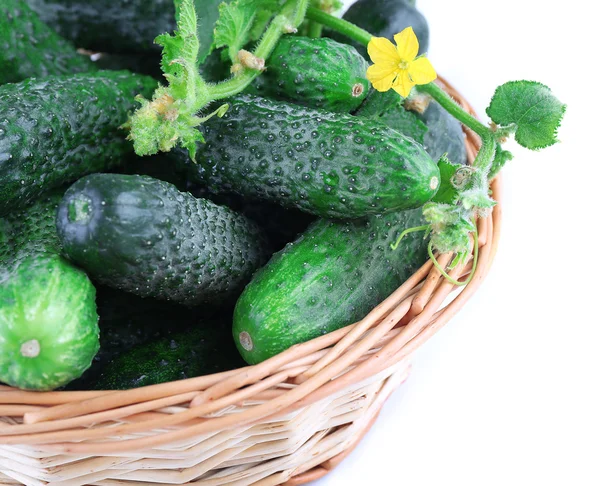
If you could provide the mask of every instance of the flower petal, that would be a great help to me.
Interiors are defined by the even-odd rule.
[[[397,55],[403,60],[407,62],[413,61],[418,54],[419,46],[418,40],[412,28],[413,27],[407,27],[401,32],[395,35],[394,39],[397,45]]]
[[[372,37],[367,47],[370,58],[375,64],[380,63],[399,65],[400,60],[396,49],[390,40],[382,37]]]
[[[418,85],[428,84],[437,78],[437,74],[430,61],[425,57],[420,57],[409,64],[408,72],[413,82]]]
[[[411,90],[415,84],[410,78],[407,70],[401,70],[398,74],[397,78],[393,83],[392,88],[400,95],[405,98],[409,95]]]
[[[397,75],[398,71],[396,65],[384,64],[376,64],[369,67],[366,74],[367,78],[376,90],[381,92],[388,91],[392,86],[392,84]]]

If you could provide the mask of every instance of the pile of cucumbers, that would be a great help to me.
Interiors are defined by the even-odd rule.
[[[226,100],[230,108],[222,118],[214,117],[199,126],[206,142],[198,144],[194,161],[183,148],[152,157],[137,157],[127,136],[127,122],[139,94],[149,99],[161,79],[148,74],[148,63],[158,62],[154,36],[175,29],[172,0],[3,0],[0,12],[0,383],[27,390],[80,389],[125,389],[219,372],[263,361],[293,346],[352,323],[363,317],[427,260],[427,240],[420,232],[406,236],[395,251],[390,246],[405,229],[423,225],[422,206],[434,197],[440,185],[439,158],[444,154],[455,163],[467,162],[461,125],[433,101],[422,114],[407,110],[398,96],[374,91],[366,78],[367,58],[344,38],[284,36],[269,59],[265,71],[245,91]],[[388,36],[414,24],[422,46],[428,43],[427,22],[410,1],[360,0],[344,15],[375,34]],[[221,2],[207,1],[199,11],[199,21],[211,33]],[[227,76],[229,67],[216,52],[199,69],[215,77]],[[99,64],[90,51],[102,51],[117,60],[112,66]]]

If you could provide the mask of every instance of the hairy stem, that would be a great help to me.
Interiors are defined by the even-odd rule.
[[[284,5],[281,13],[273,19],[253,53],[257,58],[266,59],[270,56],[283,34],[289,33],[291,29],[296,29],[302,22],[305,16],[309,0],[299,0],[296,2],[289,2]],[[259,70],[248,68],[244,68],[244,70],[234,77],[220,83],[209,86],[209,95],[211,100],[217,100],[230,97],[241,92],[260,74]],[[288,10],[292,10],[291,18],[286,14]]]

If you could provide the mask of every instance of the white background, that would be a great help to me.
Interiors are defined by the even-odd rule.
[[[434,66],[468,98],[482,118],[496,86],[508,80],[529,79],[547,83],[568,108],[560,133],[561,144],[535,154],[510,143],[515,157],[504,170],[503,231],[498,257],[484,285],[457,317],[421,349],[413,360],[413,371],[408,381],[389,399],[375,425],[351,456],[316,486],[391,485],[421,486],[440,485],[483,486],[600,485],[600,286],[598,279],[600,140],[598,73],[600,33],[594,2],[546,0],[417,0],[417,8],[428,17],[431,32],[429,54]]]

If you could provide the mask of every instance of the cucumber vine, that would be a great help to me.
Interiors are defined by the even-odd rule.
[[[127,124],[137,155],[147,155],[169,150],[180,143],[195,158],[196,144],[204,141],[198,126],[212,116],[223,116],[227,109],[227,104],[204,116],[198,115],[215,101],[225,99],[243,91],[264,69],[267,60],[283,34],[296,32],[302,27],[309,35],[320,36],[322,26],[326,26],[368,47],[373,41],[372,52],[376,53],[388,42],[328,12],[339,6],[338,0],[239,0],[221,4],[211,48],[224,48],[232,64],[232,77],[215,84],[207,83],[197,71],[200,60],[196,13],[193,0],[175,0],[177,9],[177,30],[174,35],[164,34],[155,39],[163,48],[161,65],[168,85],[158,87],[150,101],[138,96],[141,106]],[[557,143],[556,134],[565,110],[565,105],[555,98],[548,87],[533,81],[511,81],[497,88],[486,111],[492,122],[488,127],[468,113],[434,82],[435,72],[425,59],[412,56],[412,63],[419,63],[419,80],[413,80],[404,58],[399,65],[393,88],[402,95],[408,95],[415,83],[414,91],[432,98],[448,112],[480,137],[482,144],[473,164],[468,167],[453,164],[443,156],[438,163],[441,175],[441,184],[437,195],[422,208],[427,225],[405,230],[392,248],[407,234],[416,231],[425,231],[430,236],[429,255],[445,277],[457,285],[466,283],[452,280],[434,258],[433,251],[456,254],[450,268],[467,259],[474,240],[474,272],[477,258],[477,240],[476,216],[486,216],[496,203],[490,196],[489,182],[513,155],[501,146],[511,134],[525,148],[537,150]],[[373,80],[375,89],[387,91],[392,85],[389,76],[386,82],[380,69],[378,82]],[[416,53],[413,45],[399,46],[399,52]],[[250,43],[256,43],[252,53],[243,48]],[[399,32],[398,39],[410,37]]]

